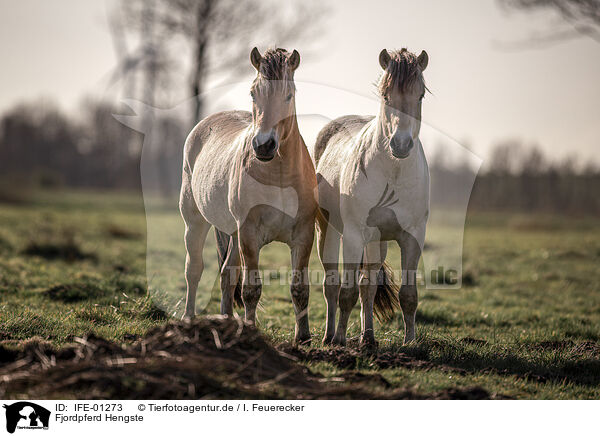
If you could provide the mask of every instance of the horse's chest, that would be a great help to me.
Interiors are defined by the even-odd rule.
[[[275,208],[271,206],[263,205],[259,205],[249,214],[252,215],[256,212],[256,216],[251,216],[250,219],[260,245],[264,245],[272,241],[288,242],[292,240],[293,230],[297,222],[296,218],[286,213],[280,208]]]
[[[297,191],[293,186],[284,187],[265,185],[260,184],[251,178],[247,183],[241,184],[239,188],[239,195],[232,197],[232,210],[240,228],[245,225],[252,226],[258,239],[263,244],[276,240],[289,243],[293,238],[294,230],[300,222],[308,221],[306,218],[309,202],[302,193]]]
[[[403,184],[397,184],[386,182],[380,186],[372,185],[361,198],[370,198],[370,201],[362,201],[361,207],[354,209],[358,211],[358,219],[363,229],[364,238],[369,239],[396,240],[402,233],[416,227],[421,227],[427,221],[429,204],[428,193],[428,185],[424,183],[412,183],[410,179]]]
[[[401,236],[402,232],[406,231],[410,232],[414,228],[420,228],[427,221],[428,213],[426,207],[420,207],[416,209],[405,209],[401,207],[372,207],[367,213],[364,232],[367,239],[396,240]]]
[[[252,209],[259,206],[279,211],[286,215],[293,217],[297,215],[300,201],[297,191],[291,186],[283,187],[262,182],[251,177],[245,177],[242,181],[231,194],[232,206],[237,216],[236,218],[243,219],[246,214]]]

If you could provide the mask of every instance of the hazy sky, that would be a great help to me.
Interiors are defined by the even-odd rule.
[[[331,1],[331,15],[325,20],[327,32],[309,36],[313,41],[300,41],[295,47],[301,52],[309,46],[318,54],[304,58],[295,80],[333,86],[366,96],[373,95],[373,84],[380,71],[377,59],[380,49],[407,47],[416,52],[426,48],[431,60],[424,76],[433,94],[425,98],[423,120],[430,126],[459,141],[468,142],[479,155],[485,157],[493,143],[506,138],[517,137],[529,142],[538,142],[550,157],[560,158],[576,155],[582,160],[592,159],[600,163],[596,152],[600,147],[600,44],[584,38],[568,41],[542,49],[508,51],[499,49],[497,44],[526,38],[536,31],[547,29],[552,17],[545,15],[528,15],[501,10],[495,1]],[[70,0],[0,0],[0,50],[3,59],[0,71],[0,112],[18,102],[42,96],[56,100],[65,110],[76,111],[82,95],[104,93],[107,78],[116,61],[106,22],[106,11],[114,2]]]

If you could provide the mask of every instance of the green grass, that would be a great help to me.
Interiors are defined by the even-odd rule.
[[[401,345],[402,325],[400,318],[388,324],[376,324],[376,337],[380,344],[379,358],[360,354],[350,365],[361,372],[381,374],[393,387],[410,387],[425,393],[451,387],[479,385],[490,391],[515,398],[600,398],[600,223],[595,219],[496,214],[469,214],[465,231],[463,258],[466,283],[461,290],[420,290],[417,342],[405,347]],[[97,193],[56,192],[39,194],[31,205],[0,205],[0,340],[12,344],[37,336],[59,345],[89,331],[111,340],[129,341],[164,321],[171,315],[180,316],[184,300],[182,224],[174,203],[157,200],[148,205],[148,232],[143,201],[135,196]],[[294,318],[287,286],[278,279],[289,265],[289,249],[275,242],[261,251],[261,266],[272,271],[270,284],[264,286],[258,325],[275,344],[292,341]],[[217,262],[212,231],[205,249],[206,270],[198,294],[198,310],[218,314],[220,293],[216,279]],[[319,285],[311,288],[310,313],[314,349],[319,349],[324,326],[325,306]],[[308,362],[312,370],[333,376],[348,370],[348,364],[336,359]],[[350,321],[349,338],[357,338],[360,328],[358,305]],[[388,261],[398,269],[399,249],[390,246]],[[432,226],[427,233],[434,239],[444,228]],[[311,269],[321,271],[316,253],[311,259]]]

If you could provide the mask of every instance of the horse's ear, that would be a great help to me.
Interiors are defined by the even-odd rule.
[[[422,71],[424,71],[428,65],[429,59],[427,52],[423,50],[417,59],[419,65]]]
[[[389,53],[386,49],[384,49],[380,52],[379,57],[379,62],[381,66],[384,71],[388,67],[390,60],[391,62],[391,57]]]
[[[250,57],[251,62],[254,67],[258,72],[262,58],[262,57],[257,47],[254,47],[251,52]]]
[[[300,56],[298,51],[297,50],[293,50],[293,51],[289,58],[288,62],[291,69],[293,71],[297,69],[299,65],[300,61]]]

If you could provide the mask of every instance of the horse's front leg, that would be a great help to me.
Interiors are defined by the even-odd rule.
[[[255,325],[256,317],[256,310],[262,291],[262,285],[259,272],[259,252],[260,248],[256,236],[256,229],[251,226],[244,226],[238,231],[238,236],[242,268],[242,298],[245,310],[245,320]]]
[[[302,227],[299,231],[295,232],[294,239],[290,244],[292,269],[290,291],[296,317],[294,343],[297,344],[310,345],[311,337],[309,326],[308,307],[310,286],[309,285],[309,278],[308,265],[312,248],[314,233],[314,226],[312,222]]]
[[[338,303],[340,310],[340,314],[336,331],[333,341],[335,345],[346,345],[346,337],[347,325],[351,312],[357,301],[359,292],[357,282],[361,259],[364,247],[361,234],[358,230],[354,231],[348,228],[344,230],[343,241],[343,274],[341,280]]]
[[[399,294],[399,300],[403,314],[404,324],[404,345],[415,340],[415,320],[418,303],[417,280],[417,269],[421,254],[421,248],[424,238],[424,232],[417,231],[412,234],[404,231],[398,240],[401,250],[402,282]]]
[[[221,268],[220,276],[221,290],[222,294],[221,301],[221,315],[233,316],[233,309],[235,298],[235,291],[239,283],[240,271],[240,251],[238,245],[238,239],[237,235],[230,236],[226,234],[222,233],[219,237],[224,245],[219,248],[223,251],[219,255],[224,257]]]
[[[378,286],[378,274],[383,262],[381,255],[382,251],[380,241],[369,242],[366,248],[362,266],[359,287],[359,291],[361,303],[361,335],[360,342],[361,346],[372,347],[376,347],[377,345],[374,334],[374,326],[373,319],[374,303]]]
[[[339,269],[339,258],[340,236],[338,232],[331,226],[327,222],[323,217],[317,217],[317,231],[318,253],[320,260],[325,272],[323,283],[323,294],[326,301],[327,311],[325,331],[323,339],[323,345],[331,344],[335,333],[335,322],[340,284]]]
[[[203,248],[210,225],[195,207],[189,206],[189,202],[182,202],[181,210],[185,223],[185,234],[184,238],[186,250],[185,272],[186,286],[187,284],[185,313],[183,315],[183,320],[192,320],[195,316],[195,309],[197,288],[204,269],[203,255],[202,257]]]

